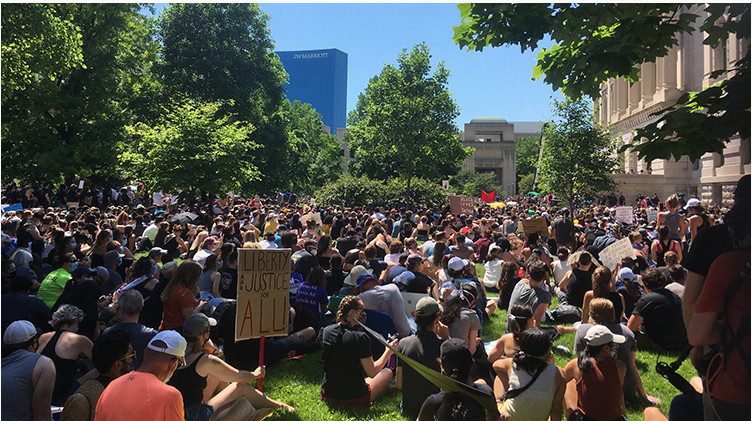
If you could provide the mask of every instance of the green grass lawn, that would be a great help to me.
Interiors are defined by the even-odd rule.
[[[319,399],[319,390],[323,377],[323,365],[320,361],[321,352],[316,352],[301,360],[284,362],[267,369],[267,375],[264,384],[264,392],[274,399],[282,400],[294,406],[298,410],[293,415],[276,411],[268,420],[398,420],[405,419],[400,415],[399,408],[402,393],[394,388],[390,390],[367,409],[345,406],[328,406]],[[648,393],[661,399],[660,409],[664,414],[668,414],[671,399],[679,393],[670,383],[655,372],[657,355],[649,352],[637,351],[637,365]],[[488,341],[497,339],[503,334],[506,311],[499,311],[491,316],[490,322],[484,325],[482,339]],[[554,342],[554,346],[562,344],[572,351],[574,345],[574,332],[562,336]],[[688,380],[694,374],[694,369],[687,359],[678,372]],[[628,408],[628,417],[630,421],[643,420],[642,408]],[[556,352],[555,359],[558,366],[562,367],[574,356],[566,356]],[[660,361],[672,362],[676,357],[665,355],[660,357]]]

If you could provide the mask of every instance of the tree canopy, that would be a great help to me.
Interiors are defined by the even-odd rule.
[[[407,182],[406,197],[410,197],[410,184],[412,177],[418,176],[430,179],[438,179],[455,173],[471,152],[462,146],[454,121],[458,114],[458,108],[447,88],[449,72],[441,61],[432,74],[429,50],[424,43],[414,46],[410,52],[404,49],[397,59],[397,65],[386,65],[380,74],[371,79],[364,93],[360,95],[355,109],[349,115],[348,122],[350,127],[347,136],[354,158],[350,170],[357,175],[365,175],[375,178],[385,178],[389,176],[404,176]]]
[[[554,120],[543,127],[543,143],[539,171],[541,190],[555,193],[571,206],[575,203],[575,195],[592,198],[601,192],[612,190],[617,186],[612,176],[617,162],[614,156],[614,144],[605,130],[594,122],[591,103],[584,99],[576,100],[554,101]]]
[[[637,65],[666,55],[671,47],[677,45],[677,34],[691,32],[698,16],[682,5],[645,3],[615,4],[492,4],[460,4],[461,23],[454,28],[454,40],[460,47],[480,51],[487,46],[518,45],[522,51],[534,51],[548,35],[555,45],[538,53],[538,64],[533,69],[533,78],[540,78],[572,99],[588,96],[598,99],[600,84],[611,78],[623,77],[632,84],[639,79]],[[662,118],[638,132],[638,136],[645,136],[649,142],[625,146],[637,151],[639,157],[648,160],[686,155],[695,161],[706,152],[719,152],[736,132],[748,141],[750,128],[750,96],[749,53],[734,67],[730,78],[699,93],[689,93],[681,98],[674,107],[661,111]],[[715,46],[727,39],[729,33],[736,33],[739,38],[750,39],[749,4],[711,4],[706,9],[708,15],[700,28],[707,33],[705,44]]]

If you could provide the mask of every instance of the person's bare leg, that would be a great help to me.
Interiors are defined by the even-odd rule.
[[[291,335],[292,333],[294,324],[294,320],[296,315],[296,311],[291,307],[290,306],[289,313],[289,331]]]
[[[313,327],[307,327],[290,335],[294,340],[301,342],[307,342],[313,339],[316,333]]]
[[[382,393],[387,389],[392,377],[392,370],[384,368],[373,378],[366,378],[365,380],[371,387],[371,394],[370,398],[372,402]]]
[[[575,332],[576,328],[573,326],[567,326],[557,325],[556,328],[559,335],[562,335],[568,333]]]
[[[574,380],[567,383],[566,390],[564,396],[564,408],[566,419],[577,409],[577,394],[576,385]]]
[[[485,311],[489,316],[495,312],[496,310],[496,302],[492,300],[489,300],[487,303]]]
[[[227,403],[235,400],[239,398],[245,398],[252,406],[258,410],[265,408],[269,408],[273,409],[282,408],[290,412],[296,410],[291,406],[286,404],[269,398],[250,385],[246,384],[231,383],[230,385],[218,393],[211,399],[207,403],[216,408],[220,407]]]
[[[214,413],[209,421],[249,421],[257,412],[247,400],[243,398],[239,398],[227,403],[220,407],[216,408]]]
[[[217,387],[220,385],[221,381],[215,377],[208,375],[207,378],[207,384],[203,391],[203,402],[208,402],[214,395],[215,391],[223,389],[225,387]]]
[[[498,376],[497,375],[494,379],[493,387],[494,393],[496,400],[501,399],[505,392],[503,385],[503,384]]]
[[[655,407],[646,407],[643,412],[644,416],[644,421],[667,421],[666,415],[662,414],[659,409]]]

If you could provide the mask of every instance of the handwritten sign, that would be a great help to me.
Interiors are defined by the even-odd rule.
[[[544,217],[534,217],[536,218],[522,220],[522,228],[523,232],[527,235],[534,233],[538,233],[541,237],[548,237],[550,236],[548,228],[547,221]]]
[[[621,206],[616,208],[616,221],[619,223],[625,223],[631,225],[633,222],[633,214],[631,206]]]
[[[451,195],[449,197],[451,209],[452,213],[457,216],[462,214],[469,215],[474,215],[474,204],[475,198],[470,196],[459,196]]]
[[[653,223],[657,221],[658,215],[658,210],[653,208],[651,208],[647,210],[647,220],[648,224]]]
[[[322,225],[322,220],[319,212],[308,212],[301,216],[299,220],[303,226],[304,227],[305,227],[308,221],[311,220],[315,221],[318,227]]]
[[[263,337],[287,336],[289,324],[289,298],[291,259],[291,249],[250,249],[240,248],[239,252],[237,294],[237,311],[235,329],[235,341]]]
[[[629,239],[625,237],[615,242],[604,249],[599,254],[599,258],[603,264],[613,271],[618,263],[621,263],[622,258],[630,256],[635,260],[636,255]]]

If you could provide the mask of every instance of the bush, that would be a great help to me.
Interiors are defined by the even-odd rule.
[[[476,197],[480,197],[482,189],[488,193],[490,193],[495,190],[499,199],[503,198],[508,195],[497,182],[495,174],[491,173],[478,173],[471,169],[465,169],[459,170],[459,173],[450,179],[450,189],[454,194]]]
[[[385,180],[372,180],[366,177],[360,177],[344,176],[320,189],[316,195],[317,203],[322,206],[343,206],[347,207],[364,206],[375,206],[394,207],[405,204],[406,180],[401,178]],[[447,203],[447,193],[440,185],[432,181],[418,178],[413,178],[411,182],[411,204],[423,204],[429,207],[440,206]]]

